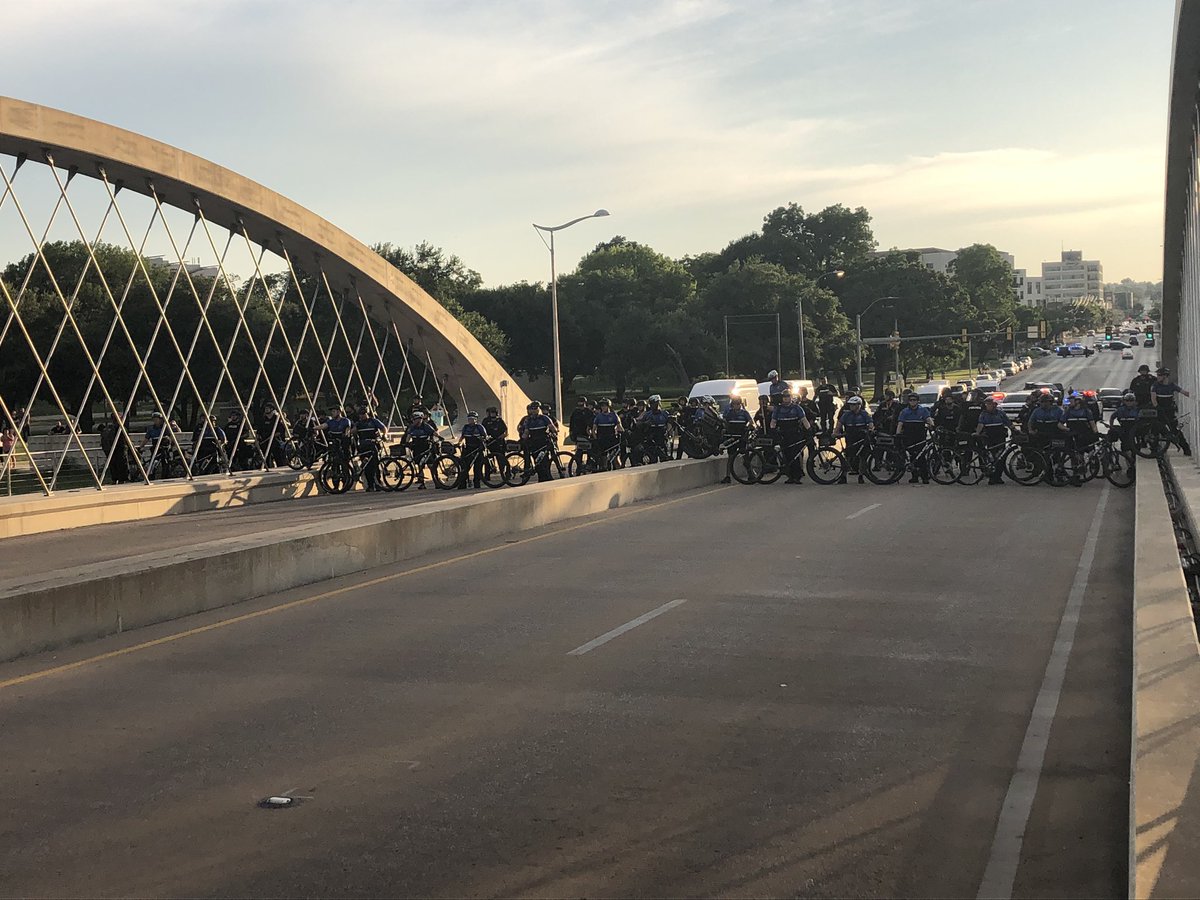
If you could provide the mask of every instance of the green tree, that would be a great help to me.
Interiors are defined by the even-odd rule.
[[[427,293],[438,301],[468,329],[493,356],[502,360],[510,347],[507,335],[496,323],[480,313],[465,307],[462,300],[482,287],[482,279],[479,273],[467,267],[460,258],[426,242],[421,242],[411,250],[388,243],[380,243],[373,246],[373,250],[410,278]]]
[[[949,265],[949,274],[966,292],[974,309],[974,318],[968,325],[974,330],[990,330],[1015,320],[1018,303],[1013,292],[1013,271],[1011,266],[995,247],[989,244],[975,244],[959,250],[956,257]]]

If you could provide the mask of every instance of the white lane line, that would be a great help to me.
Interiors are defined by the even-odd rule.
[[[1106,484],[1101,493],[1060,622],[1053,648],[1018,757],[1016,768],[1004,800],[986,867],[977,897],[1007,900],[1011,897],[1023,847],[1024,836],[1039,782],[1052,725],[1060,698],[1066,670],[1095,553],[1110,486]]]
[[[883,504],[879,503],[874,503],[864,508],[845,517],[848,521],[854,519],[874,509],[878,508]]]
[[[583,655],[601,646],[627,632],[653,619],[686,602],[686,598],[679,598],[668,602],[634,619],[619,626],[568,652],[567,655]]]

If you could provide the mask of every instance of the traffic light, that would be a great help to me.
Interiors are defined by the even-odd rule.
[[[965,327],[961,329],[961,335],[960,339],[961,343],[965,344],[969,343],[968,331]]]
[[[1010,324],[1006,329],[1006,340],[1012,340],[1014,335],[1012,326]]]
[[[1147,326],[1144,333],[1147,338],[1154,339],[1154,326]]]
[[[1105,330],[1105,335],[1104,339],[1107,341],[1111,341],[1113,338],[1113,329],[1111,325],[1106,325]]]
[[[1038,322],[1038,335],[1039,339],[1046,339],[1048,336],[1048,328],[1046,320],[1043,319]]]
[[[891,334],[892,339],[889,343],[889,349],[896,350],[900,347],[900,334],[898,330],[894,330]]]

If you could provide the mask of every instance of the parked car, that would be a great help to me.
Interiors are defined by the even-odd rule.
[[[1021,371],[1021,367],[1013,360],[1007,360],[1000,363],[1000,368],[1004,371],[1006,375],[1012,376],[1017,374]]]
[[[962,386],[966,390],[973,390],[976,386],[976,378],[968,378],[964,379],[960,379],[957,384]]]
[[[999,379],[985,376],[977,380],[976,384],[976,388],[988,392],[995,392],[999,390],[1000,383]]]
[[[1029,355],[1021,357],[1019,361],[1023,364],[1024,368],[1028,368],[1032,367],[1034,360]]]

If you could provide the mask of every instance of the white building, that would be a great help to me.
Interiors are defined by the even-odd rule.
[[[1044,283],[1042,276],[1027,276],[1027,269],[1014,269],[1013,286],[1014,296],[1019,303],[1031,307],[1041,307],[1045,306],[1045,300],[1043,287]]]
[[[870,254],[875,257],[881,257],[894,252],[917,254],[925,267],[942,274],[948,274],[950,265],[957,257],[957,251],[953,251],[934,247],[897,249],[885,251],[877,251]],[[1007,261],[1010,267],[1015,265],[1015,259],[1013,255],[999,250],[1001,256]]]
[[[1043,291],[1046,303],[1053,304],[1069,302],[1086,297],[1103,298],[1105,294],[1102,267],[1098,260],[1083,260],[1081,251],[1062,251],[1060,262],[1043,262],[1042,269]]]

